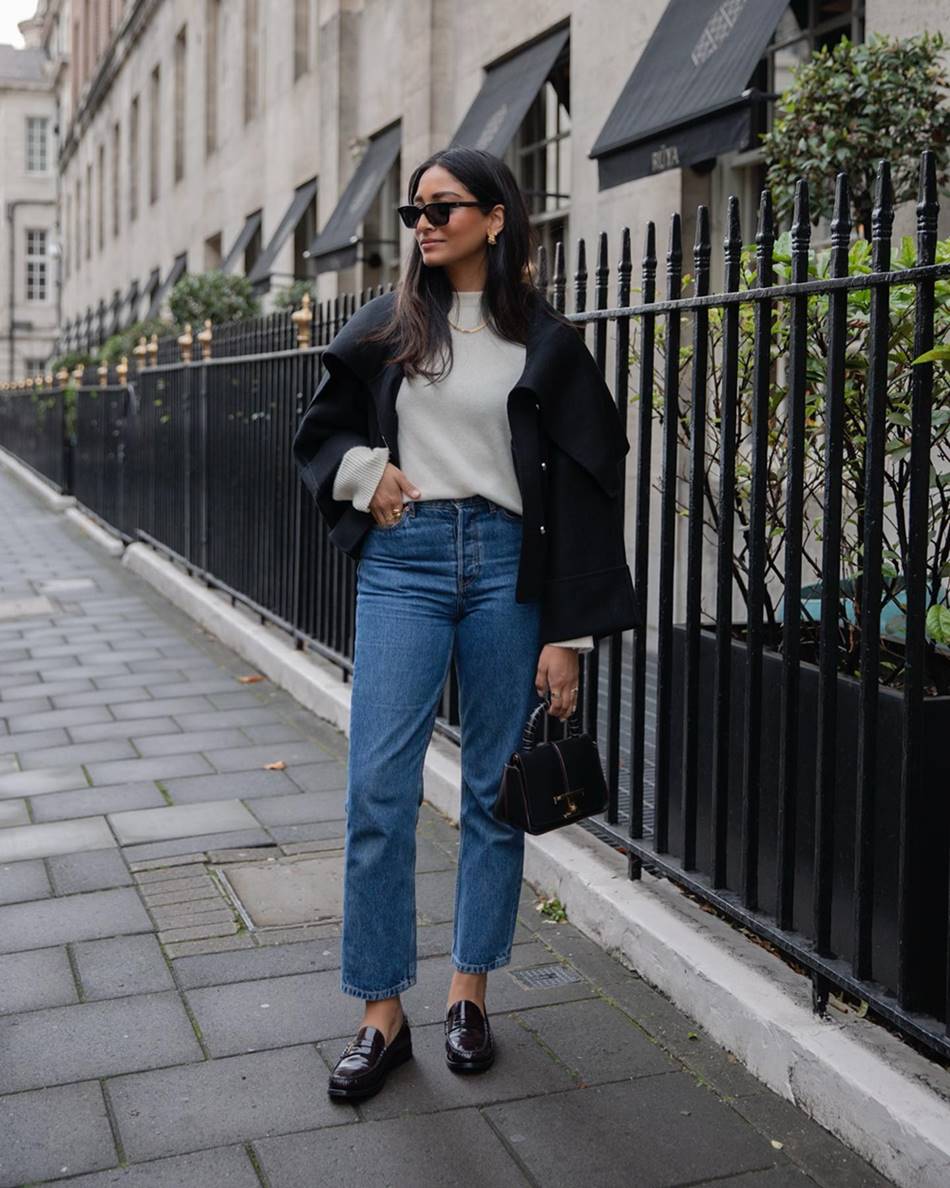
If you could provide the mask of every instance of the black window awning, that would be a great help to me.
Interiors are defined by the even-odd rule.
[[[563,28],[545,37],[488,69],[481,88],[453,137],[451,144],[481,149],[498,156],[503,155],[569,39],[569,29]]]
[[[152,296],[146,318],[158,317],[160,312],[162,303],[166,294],[177,282],[187,269],[187,253],[182,253],[176,257],[170,270],[164,281],[156,288]]]
[[[125,297],[124,302],[126,309],[126,316],[124,324],[126,328],[134,323],[137,319],[139,300],[139,283],[137,277],[131,283]]]
[[[588,156],[598,161],[600,189],[714,157],[723,152],[750,147],[754,130],[753,109],[765,97],[747,85],[786,8],[788,0],[671,0]]]
[[[249,216],[228,253],[220,266],[220,271],[224,273],[230,273],[243,255],[261,224],[262,218],[262,211],[258,210]]]
[[[248,278],[254,285],[263,285],[268,279],[272,270],[274,259],[288,237],[294,232],[316,193],[317,179],[313,179],[296,188],[292,200],[273,235],[248,274]]]
[[[110,305],[111,319],[109,334],[112,335],[119,333],[121,328],[120,317],[120,313],[122,302],[121,290],[115,289],[112,301]]]
[[[318,272],[329,272],[352,266],[356,262],[359,239],[358,229],[399,153],[401,142],[401,126],[398,122],[371,139],[367,148],[325,226],[314,239],[308,250],[309,257],[316,261]]]

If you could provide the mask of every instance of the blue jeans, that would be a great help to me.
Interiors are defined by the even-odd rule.
[[[341,984],[343,992],[369,1001],[394,996],[416,981],[415,855],[417,818],[423,798],[423,763],[454,653],[458,675],[461,747],[460,843],[455,891],[452,960],[458,971],[483,972],[509,963],[523,871],[524,833],[494,819],[492,811],[504,763],[520,742],[527,715],[539,701],[534,682],[539,655],[540,603],[514,600],[522,533],[522,518],[479,495],[467,498],[409,502],[394,526],[372,525],[365,538],[357,569],[356,640],[352,687],[346,815]]]

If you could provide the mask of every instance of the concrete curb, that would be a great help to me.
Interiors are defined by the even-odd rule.
[[[63,511],[76,505],[76,497],[61,495],[53,486],[22,463],[4,448],[0,446],[0,466],[29,489],[45,503],[52,511]]]
[[[538,891],[561,899],[572,923],[666,995],[773,1091],[792,1101],[896,1183],[907,1188],[946,1188],[950,1175],[950,1076],[884,1029],[851,1013],[822,1021],[811,1010],[811,984],[774,955],[690,899],[668,881],[645,874],[638,883],[626,878],[626,859],[576,825],[543,836],[526,838],[525,877]],[[311,711],[349,733],[349,690],[334,665],[296,650],[276,629],[261,626],[143,544],[131,544],[124,552],[122,562]],[[424,798],[457,823],[460,775],[457,749],[447,739],[433,735],[424,767]]]
[[[120,557],[126,547],[123,541],[106,530],[93,519],[82,511],[76,505],[65,509],[65,518],[74,524],[109,555],[115,557]]]

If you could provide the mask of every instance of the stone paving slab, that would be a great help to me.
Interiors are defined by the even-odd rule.
[[[116,1154],[107,1112],[100,1085],[92,1081],[0,1097],[0,1188],[17,1188],[24,1183],[50,1179],[73,1173],[88,1172],[115,1166]]]
[[[42,795],[49,792],[80,789],[88,787],[88,781],[81,766],[70,766],[27,771],[0,776],[0,798]]]
[[[10,904],[41,899],[51,895],[52,891],[43,861],[37,859],[23,861],[0,863],[0,906]]]
[[[19,860],[74,852],[80,850],[93,850],[116,845],[115,838],[108,828],[105,817],[92,816],[74,821],[33,824],[8,827],[0,831],[0,861]]]
[[[206,804],[170,806],[163,808],[110,813],[108,819],[122,845],[176,838],[195,837],[208,833],[212,828],[240,830],[252,827],[257,823],[247,809],[237,799]],[[155,760],[155,770],[160,772],[162,762],[170,763],[173,759]]]
[[[117,888],[31,902],[10,904],[0,907],[0,953],[11,953],[74,941],[141,932],[152,932],[152,924],[135,890],[131,888]]]
[[[30,817],[25,800],[17,799],[0,800],[0,829],[10,826],[30,824]]]
[[[197,1188],[225,1185],[229,1188],[260,1188],[260,1181],[244,1146],[229,1146],[135,1164],[119,1172],[95,1173],[57,1181],[57,1188],[115,1188],[120,1185],[124,1188]]]
[[[212,771],[210,764],[203,756],[196,754],[186,754],[89,763],[85,766],[92,784],[98,786],[160,779],[164,781],[167,777],[193,775]]]
[[[676,1072],[552,1094],[486,1108],[484,1114],[502,1139],[516,1149],[521,1163],[544,1188],[576,1188],[577,1183],[608,1184],[615,1182],[619,1162],[632,1183],[650,1184],[651,1188],[670,1188],[740,1172],[763,1171],[786,1164],[789,1159],[763,1136],[744,1125],[731,1107],[695,1083],[686,1072]],[[624,1136],[618,1150],[618,1135]]]
[[[161,807],[168,804],[154,781],[130,784],[117,784],[71,792],[53,793],[38,797],[31,801],[34,822],[66,820],[123,811]]]
[[[253,1143],[271,1188],[308,1188],[325,1184],[340,1188],[364,1188],[368,1184],[385,1184],[387,1188],[470,1188],[516,1188],[530,1184],[495,1133],[476,1110],[460,1110],[443,1114],[361,1124],[357,1129],[343,1128],[259,1140]]]
[[[310,1044],[112,1078],[107,1086],[125,1151],[131,1160],[139,1161],[252,1139],[322,1127],[353,1125],[357,1116],[353,1106],[332,1104],[326,1093],[326,1067]]]
[[[114,937],[73,944],[73,957],[85,1000],[92,1001],[175,989],[175,983],[156,937],[144,933],[130,936]]]
[[[0,1014],[7,1014],[78,1003],[78,993],[65,947],[54,947],[5,955],[0,962]]]
[[[25,754],[29,751],[69,744],[71,740],[70,734],[63,727],[31,732],[26,735],[18,734],[11,737],[6,721],[0,721],[0,754],[5,755],[14,754]]]
[[[131,885],[132,878],[120,853],[113,849],[100,850],[54,856],[47,859],[46,865],[57,895],[68,895]]]
[[[342,792],[302,792],[294,790],[290,794],[260,799],[256,798],[246,799],[247,806],[263,825],[290,825],[330,821],[342,823],[345,817],[344,798]]]
[[[0,1048],[5,1054],[0,1070],[0,1092],[4,1093],[102,1077],[133,1070],[179,1065],[203,1059],[203,1053],[177,993],[165,992],[90,1002],[0,1017]]]
[[[162,779],[162,783],[174,803],[180,805],[232,799],[238,792],[243,800],[251,798],[278,797],[296,794],[300,791],[284,771],[258,769],[237,774],[227,773],[179,778]]]

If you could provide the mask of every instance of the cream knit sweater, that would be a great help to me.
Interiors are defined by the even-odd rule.
[[[465,334],[452,329],[453,368],[441,382],[432,383],[423,377],[403,378],[396,399],[401,469],[421,492],[420,499],[457,499],[479,494],[518,515],[522,514],[521,497],[511,455],[511,438],[507,415],[507,396],[525,368],[525,345],[504,341],[487,326],[481,331]],[[356,508],[366,512],[390,456],[387,447],[356,446],[344,453],[333,485],[334,499],[350,499]],[[482,291],[456,292],[449,314],[450,322],[467,329],[483,321],[480,310]],[[558,641],[558,645],[584,651],[593,650],[593,636]]]

